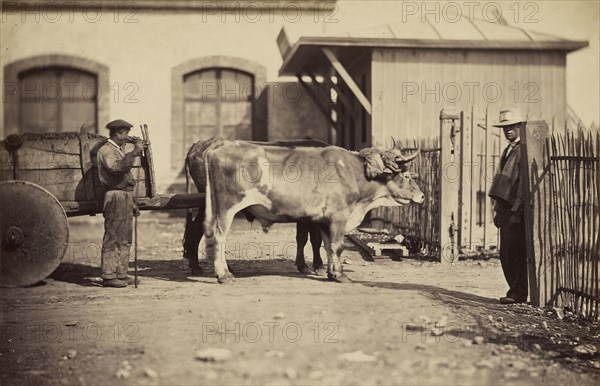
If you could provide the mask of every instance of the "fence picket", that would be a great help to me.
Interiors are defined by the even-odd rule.
[[[555,132],[546,144],[546,148],[549,155],[550,169],[548,176],[550,200],[546,207],[538,207],[539,212],[545,211],[550,228],[540,234],[545,244],[537,252],[538,260],[550,265],[550,282],[544,280],[546,298],[551,305],[570,305],[574,311],[588,318],[598,319],[600,308],[600,297],[598,293],[598,271],[599,267],[598,240],[598,226],[600,222],[600,212],[598,205],[600,187],[598,150],[600,135],[579,130],[575,132],[569,132],[563,135]]]

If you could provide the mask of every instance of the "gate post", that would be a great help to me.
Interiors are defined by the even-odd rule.
[[[440,223],[439,236],[440,247],[439,250],[441,264],[450,264],[457,258],[458,252],[458,243],[459,215],[458,206],[461,168],[459,163],[461,155],[460,130],[461,126],[460,115],[460,111],[454,107],[446,107],[440,113],[440,141],[441,147],[440,164],[441,170],[439,206]]]
[[[458,251],[473,250],[473,243],[472,230],[474,225],[475,207],[476,197],[473,197],[474,183],[474,175],[473,152],[474,147],[473,140],[473,124],[476,120],[473,116],[473,107],[470,111],[462,111],[460,114],[461,118],[460,135],[460,151],[457,155],[457,159],[460,169],[460,179],[458,185],[458,195],[457,199],[458,207],[458,234],[456,239]]]
[[[546,221],[546,213],[539,210],[535,212],[535,206],[539,206],[539,201],[547,196],[539,191],[545,188],[543,183],[544,173],[544,145],[549,132],[547,123],[543,121],[532,121],[527,123],[526,128],[520,132],[520,136],[522,143],[521,166],[521,180],[523,191],[523,201],[526,236],[527,259],[530,299],[532,306],[540,306],[540,297],[538,272],[536,268],[536,255],[541,256],[544,246],[546,235],[542,232],[538,232]],[[540,237],[534,237],[536,232]],[[544,267],[539,267],[541,272]]]

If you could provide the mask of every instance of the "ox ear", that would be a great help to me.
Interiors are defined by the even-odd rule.
[[[359,154],[364,157],[365,175],[368,180],[372,180],[378,177],[386,172],[386,168],[380,152],[374,148],[368,148],[360,151]]]

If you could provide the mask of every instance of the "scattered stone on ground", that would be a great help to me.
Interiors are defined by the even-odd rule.
[[[375,356],[366,354],[361,350],[359,350],[354,352],[341,354],[339,357],[339,359],[352,362],[374,362],[378,359]]]
[[[233,356],[230,350],[222,348],[207,348],[202,350],[201,350],[196,353],[196,359],[206,362],[224,362],[228,360]]]

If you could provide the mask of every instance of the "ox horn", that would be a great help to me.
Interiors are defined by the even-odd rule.
[[[418,149],[410,155],[406,156],[402,156],[398,159],[397,160],[398,163],[406,163],[411,161],[415,159],[420,153],[420,149]]]
[[[391,135],[392,143],[392,148],[389,150],[394,149],[397,147],[397,146],[395,138],[392,136]]]

